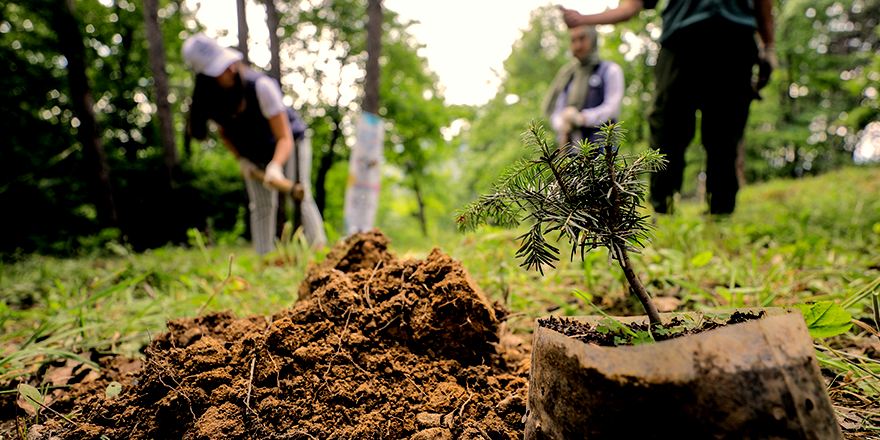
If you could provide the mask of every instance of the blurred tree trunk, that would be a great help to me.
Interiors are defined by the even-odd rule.
[[[186,163],[192,159],[192,152],[191,148],[192,144],[192,137],[190,131],[190,115],[188,109],[185,114],[185,128],[183,134],[183,143],[182,147],[183,153],[183,159]],[[185,0],[172,0],[177,6],[178,10],[183,10]]]
[[[133,34],[133,29],[124,26],[120,26],[119,32],[122,37],[122,53],[132,53],[132,46],[134,41]],[[123,143],[126,158],[129,163],[133,163],[137,161],[137,152],[142,149],[141,144],[130,140]],[[120,74],[119,79],[121,83],[125,84],[128,80],[128,72],[131,65],[130,61],[128,57],[120,57],[118,71]],[[115,10],[117,15],[121,16],[128,11],[123,8],[116,1]],[[128,107],[127,111],[131,111],[132,107]],[[127,131],[129,127],[122,128]],[[137,104],[132,102],[135,106]]]
[[[428,237],[427,225],[425,213],[425,207],[424,196],[422,192],[418,177],[415,175],[413,175],[413,188],[417,199],[418,209],[418,217],[422,232],[424,237]]]
[[[249,65],[248,46],[248,37],[249,33],[246,15],[246,0],[236,0],[238,23],[238,36],[239,44],[238,49],[243,55],[242,63]]]
[[[186,127],[184,131],[183,147],[184,161],[189,162],[192,158],[192,152],[191,148],[192,142],[192,138],[190,128],[191,121],[190,120],[190,114],[187,110],[186,117]]]
[[[57,32],[60,51],[67,60],[68,79],[73,109],[80,122],[77,132],[77,139],[83,146],[83,155],[89,169],[90,167],[96,195],[98,199],[96,205],[101,224],[106,227],[118,227],[118,219],[103,144],[93,108],[94,103],[85,65],[86,56],[81,32],[75,16],[75,0],[63,0],[60,7],[50,12],[52,27]]]
[[[316,176],[315,191],[314,197],[319,210],[323,217],[326,206],[326,178],[329,171],[335,162],[336,157],[334,151],[336,144],[342,136],[341,127],[341,113],[338,106],[338,97],[336,102],[337,106],[330,108],[328,112],[334,123],[334,129],[331,133],[328,151],[321,158]]]
[[[381,0],[368,0],[367,10],[368,22],[366,27],[367,33],[367,51],[368,57],[366,62],[365,95],[363,103],[363,110],[370,113],[378,114],[379,102],[380,69],[379,62],[379,58],[381,54],[381,43],[383,14]]]
[[[786,72],[787,76],[786,81],[779,81],[779,96],[781,101],[780,106],[782,110],[780,117],[780,123],[786,124],[791,123],[796,113],[795,103],[795,99],[790,96],[789,87],[794,80],[796,73],[793,58],[791,53],[786,53],[784,56],[786,60]]]
[[[277,34],[279,23],[278,13],[273,0],[263,0],[266,10],[267,27],[269,32],[270,50],[271,58],[269,76],[275,79],[281,85],[280,57],[280,43]],[[291,199],[288,194],[278,193],[278,200],[276,236],[280,238],[282,234],[284,225],[287,220],[287,200]],[[300,205],[294,201],[293,206],[293,224],[294,232],[301,224]],[[296,154],[298,146],[295,142],[293,153],[295,158],[299,158]],[[295,160],[295,174],[299,171],[298,164]],[[295,181],[300,180],[295,176],[287,176]]]
[[[268,27],[271,58],[271,63],[269,75],[274,78],[281,84],[280,42],[277,32],[279,25],[279,19],[278,12],[275,5],[274,0],[264,0],[266,8],[267,20]]]
[[[168,76],[166,70],[166,62],[163,39],[158,19],[158,0],[143,0],[145,26],[149,50],[149,61],[154,83],[161,140],[165,158],[165,164],[168,175],[168,182],[169,188],[175,188],[175,177],[178,158],[171,107],[168,100],[169,90]]]
[[[236,0],[237,12],[237,24],[239,45],[238,49],[243,55],[242,63],[249,66],[248,46],[247,42],[249,32],[246,17],[246,0]],[[251,239],[250,204],[250,200],[246,190],[244,190],[245,208],[245,224],[246,224],[244,236],[249,240]]]

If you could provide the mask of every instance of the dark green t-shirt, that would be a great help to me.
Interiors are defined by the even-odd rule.
[[[662,12],[663,26],[663,31],[659,40],[661,44],[678,30],[713,17],[718,16],[731,22],[756,29],[757,28],[753,0],[670,0]],[[643,0],[644,9],[656,9],[659,0]]]

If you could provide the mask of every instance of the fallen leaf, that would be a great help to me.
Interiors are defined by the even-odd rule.
[[[68,384],[70,379],[73,377],[73,372],[77,365],[72,366],[68,366],[53,368],[49,370],[45,376],[44,381],[48,381],[53,386],[63,386]],[[81,365],[81,362],[77,363]]]
[[[149,284],[145,283],[144,286],[145,291],[146,291],[151,298],[151,299],[155,300],[157,298],[155,293],[151,286]]]
[[[129,361],[120,363],[117,369],[120,374],[124,375],[140,371],[142,368],[142,363],[140,359],[134,359]]]
[[[843,429],[848,430],[855,430],[859,428],[861,424],[861,419],[856,415],[852,412],[844,408],[839,406],[835,406],[835,415],[839,423]]]
[[[91,370],[80,382],[80,383],[85,384],[92,382],[101,378],[101,374],[95,370]]]
[[[16,400],[16,405],[24,410],[30,417],[36,416],[37,413],[33,406],[32,402],[30,401],[21,394],[18,394],[18,398]]]

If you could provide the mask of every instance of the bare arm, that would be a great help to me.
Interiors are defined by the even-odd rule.
[[[772,0],[755,0],[755,7],[756,21],[759,35],[764,47],[775,47],[774,30],[774,21],[772,13]]]
[[[587,25],[615,24],[629,20],[640,12],[644,7],[643,0],[623,0],[617,8],[611,9],[595,14],[583,15],[575,11],[560,6],[566,25],[570,28]]]
[[[286,111],[277,114],[269,119],[269,124],[274,136],[277,140],[272,162],[282,165],[286,162],[293,150],[294,142]]]

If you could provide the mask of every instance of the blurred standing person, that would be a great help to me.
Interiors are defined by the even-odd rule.
[[[269,76],[253,71],[239,61],[244,57],[240,52],[221,46],[214,40],[202,34],[196,34],[186,40],[182,49],[183,58],[196,75],[195,86],[192,97],[190,130],[194,138],[205,139],[208,119],[217,123],[226,148],[237,158],[250,201],[250,223],[255,251],[262,256],[274,250],[278,197],[270,182],[295,175],[295,166],[304,192],[301,208],[304,233],[311,246],[319,247],[325,244],[326,238],[322,219],[310,191],[311,151],[310,139],[305,136],[306,125],[294,110],[283,103],[283,97],[279,84]],[[253,180],[253,172],[264,169],[263,182]]]
[[[777,65],[773,29],[772,0],[670,0],[662,13],[663,29],[660,39],[661,49],[654,70],[656,86],[648,119],[651,131],[650,146],[666,155],[669,164],[666,169],[652,174],[650,200],[657,213],[673,212],[673,195],[681,189],[685,150],[695,134],[696,111],[701,110],[701,137],[707,155],[706,186],[710,214],[728,214],[733,212],[739,187],[736,176],[737,145],[743,135],[751,101],[760,97],[757,93],[767,82],[772,71]],[[618,7],[595,14],[585,15],[561,7],[567,26],[572,27],[623,22],[635,16],[643,9],[655,9],[659,0],[623,0]],[[753,68],[756,63],[760,66],[757,77],[753,80]],[[757,45],[754,34],[757,29],[762,45]]]
[[[571,29],[570,34],[573,60],[561,68],[550,85],[544,99],[543,108],[545,115],[549,118],[552,129],[556,132],[558,145],[562,147],[571,142],[570,152],[576,152],[578,143],[583,140],[594,143],[600,139],[599,127],[608,122],[617,122],[625,89],[625,82],[622,68],[616,63],[609,60],[601,60],[598,53],[598,34],[594,26],[578,26]]]

